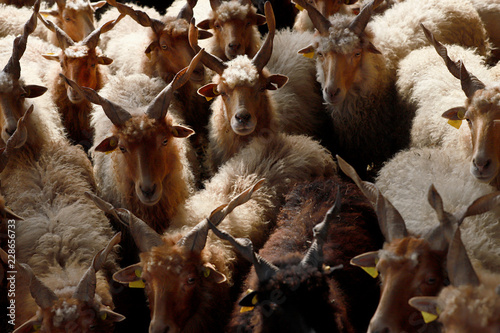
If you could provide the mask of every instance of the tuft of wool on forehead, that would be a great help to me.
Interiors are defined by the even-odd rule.
[[[223,22],[228,21],[233,19],[244,20],[250,15],[256,15],[256,9],[249,4],[243,5],[237,0],[232,1],[224,2],[220,5],[215,14],[214,13],[210,14],[212,19],[216,17]]]
[[[222,74],[222,80],[232,89],[237,86],[243,86],[254,85],[258,82],[259,78],[259,74],[256,67],[251,60],[245,55],[240,55],[226,64],[229,66],[226,68]]]
[[[337,53],[346,54],[350,53],[360,46],[361,41],[360,37],[348,28],[352,21],[352,17],[347,17],[344,15],[334,14],[330,19],[331,27],[329,28],[328,35],[321,35],[318,50],[320,51],[327,52],[332,51]]]

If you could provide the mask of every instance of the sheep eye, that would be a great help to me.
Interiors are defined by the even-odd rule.
[[[70,20],[71,22],[71,18],[69,17],[65,17],[65,21],[69,22]]]
[[[127,151],[125,147],[121,146],[119,148],[122,153],[126,153]]]
[[[165,146],[167,145],[168,141],[168,139],[166,138],[162,141],[162,145]]]
[[[218,24],[217,25],[216,23],[215,28],[219,30],[221,29],[221,26]]]
[[[323,53],[321,52],[317,52],[317,56],[322,58],[323,57]]]
[[[163,50],[167,50],[168,46],[166,44],[162,44],[161,46]]]
[[[190,277],[189,279],[188,277],[187,283],[191,285],[195,283],[196,279],[194,277]]]
[[[360,57],[361,56],[361,52],[356,52],[355,55],[355,57]]]
[[[427,279],[427,283],[430,285],[434,284],[436,282],[436,278],[432,277],[430,277]]]

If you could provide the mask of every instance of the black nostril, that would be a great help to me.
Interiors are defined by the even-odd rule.
[[[143,188],[142,185],[140,188],[145,197],[151,197],[155,193],[156,187],[156,183],[155,185],[148,187]]]
[[[333,95],[333,97],[334,97],[338,96],[340,92],[340,88],[337,88]]]
[[[14,134],[15,130],[15,128],[13,129],[6,128],[5,130],[8,135],[11,136]]]
[[[242,114],[236,114],[235,117],[237,121],[241,123],[246,122],[248,122],[250,120],[251,116],[249,113],[246,113]]]

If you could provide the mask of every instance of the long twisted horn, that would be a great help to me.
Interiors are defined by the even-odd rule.
[[[260,49],[257,53],[252,60],[253,64],[256,66],[258,71],[261,72],[268,62],[272,54],[274,35],[275,37],[276,23],[275,18],[271,3],[268,0],[265,4],[265,14],[269,32],[263,44]]]
[[[294,2],[302,7],[307,10],[308,15],[312,22],[314,26],[318,31],[322,35],[329,35],[329,29],[331,25],[330,21],[324,16],[312,5],[308,1],[304,0],[294,0]]]
[[[120,16],[114,20],[107,22],[100,27],[101,28],[96,29],[91,33],[83,40],[82,44],[87,46],[90,49],[94,49],[98,46],[100,35],[103,33],[105,33],[110,30],[124,17],[125,17],[125,14],[120,14]]]
[[[89,303],[93,301],[95,294],[97,280],[96,279],[96,272],[99,271],[105,262],[110,252],[112,251],[113,247],[119,243],[121,239],[121,232],[119,232],[110,240],[105,248],[101,250],[95,255],[89,268],[79,282],[73,295],[73,298]]]
[[[203,50],[196,54],[190,62],[189,66],[179,71],[175,76],[171,83],[166,86],[155,98],[149,105],[146,112],[149,118],[159,120],[164,118],[167,114],[171,99],[175,90],[179,88],[185,84],[189,79],[192,73],[195,69],[199,62],[203,54]]]
[[[145,27],[151,27],[156,34],[158,34],[165,28],[165,24],[159,20],[150,18],[145,12],[139,10],[135,10],[129,6],[116,2],[116,0],[106,0],[108,4],[109,4],[117,8],[120,13],[128,15],[138,23]]]
[[[69,47],[75,45],[75,43],[69,35],[62,29],[49,20],[46,20],[43,16],[39,14],[38,16],[42,23],[51,31],[55,33],[58,41],[58,43],[62,50],[64,50]]]
[[[77,83],[66,77],[62,74],[59,74],[61,78],[63,78],[68,85],[74,89],[86,99],[92,103],[101,105],[106,115],[115,126],[119,127],[124,125],[126,121],[132,117],[131,114],[120,106],[102,97],[94,90],[90,88],[84,87],[80,87]]]
[[[222,75],[223,71],[227,68],[227,65],[219,58],[201,49],[198,45],[198,29],[195,24],[195,19],[193,18],[190,23],[188,38],[189,38],[189,42],[191,46],[195,52],[202,52],[202,56],[201,60],[204,65],[217,73],[217,74]]]
[[[448,251],[447,260],[447,269],[451,284],[457,287],[463,285],[468,285],[477,286],[480,284],[479,279],[473,268],[462,241],[460,228],[457,229]]]
[[[363,8],[353,21],[349,24],[348,29],[350,30],[358,36],[363,32],[372,16],[374,9],[384,0],[374,0]]]
[[[213,11],[215,11],[219,8],[222,3],[222,1],[220,0],[210,0],[210,4]]]
[[[177,19],[184,19],[188,22],[190,22],[193,17],[193,9],[196,5],[197,4],[197,0],[187,0],[186,3],[181,9],[177,17]]]
[[[311,246],[301,262],[301,266],[311,266],[320,268],[323,263],[323,246],[326,241],[328,231],[333,220],[337,217],[340,212],[341,206],[341,197],[340,188],[338,188],[337,193],[336,200],[333,206],[329,209],[324,218],[322,222],[318,224],[313,228],[314,240]]]
[[[19,62],[25,51],[27,43],[28,36],[35,30],[37,23],[37,15],[39,11],[40,7],[40,0],[37,0],[34,5],[34,11],[32,15],[29,20],[25,23],[23,33],[22,35],[15,38],[13,45],[13,50],[12,55],[9,60],[6,66],[4,67],[3,72],[7,73],[12,75],[15,80],[19,79],[21,71],[20,62]]]
[[[462,89],[468,98],[472,98],[472,97],[477,90],[484,89],[485,85],[476,77],[472,74],[468,72],[465,66],[461,60],[455,62],[450,59],[447,53],[446,47],[436,40],[434,35],[422,24],[420,24],[423,30],[426,37],[429,41],[434,47],[437,52],[443,59],[448,69],[453,76],[461,81],[461,85]]]

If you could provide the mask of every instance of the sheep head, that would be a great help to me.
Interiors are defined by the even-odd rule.
[[[197,26],[202,29],[206,30],[211,29],[214,31],[215,45],[217,46],[212,52],[217,56],[226,61],[233,59],[239,55],[246,54],[252,58],[258,50],[260,43],[260,36],[256,26],[265,24],[266,20],[265,16],[258,14],[256,9],[250,1],[231,0],[223,2],[219,0],[211,0],[212,11],[209,19],[200,22]]]
[[[49,16],[53,18],[56,26],[60,27],[73,41],[81,41],[95,30],[94,25],[94,12],[99,8],[106,4],[105,0],[91,3],[89,0],[58,0],[56,2],[57,6],[53,9],[40,11],[40,15]]]
[[[227,281],[231,257],[225,259],[221,251],[206,242],[209,229],[207,219],[203,220],[184,236],[179,233],[172,233],[161,236],[139,219],[129,212],[123,209],[116,209],[101,200],[97,199],[99,207],[110,213],[115,214],[129,226],[135,241],[141,251],[139,263],[123,269],[113,275],[115,281],[127,284],[131,287],[145,287],[150,306],[151,316],[150,332],[180,332],[208,318],[201,318],[205,313],[198,313],[204,302],[210,302],[218,293],[219,287],[228,288]],[[235,208],[249,200],[253,192],[259,188],[263,181],[261,180],[231,200],[227,205],[223,205],[215,209],[208,218],[218,224]]]
[[[139,10],[135,10],[130,7],[112,0],[108,0],[108,3],[116,7],[120,13],[128,15],[142,26],[151,27],[150,42],[145,52],[149,59],[147,63],[150,67],[150,74],[162,77],[166,82],[170,82],[176,73],[188,66],[191,61],[196,54],[190,46],[188,39],[189,22],[192,17],[192,9],[196,3],[196,1],[189,0],[176,18],[172,17],[165,17],[163,21],[152,19],[145,13]],[[202,64],[198,64],[189,80],[194,83],[200,83],[204,82],[205,76],[205,71]],[[206,31],[200,31],[198,38],[203,39],[211,37],[213,35]]]
[[[352,20],[350,16],[342,15],[337,15],[330,21],[313,6],[305,0],[294,1],[306,9],[317,31],[312,45],[297,52],[305,55],[316,54],[316,60],[318,75],[318,80],[322,86],[323,98],[328,104],[341,105],[344,101],[348,93],[359,94],[365,81],[364,68],[371,57],[380,53],[371,42],[373,36],[371,32],[364,30],[374,10],[383,0],[375,0],[370,3]]]
[[[498,178],[500,173],[500,151],[499,147],[500,139],[500,87],[497,85],[487,86],[466,69],[464,64],[460,61],[455,62],[449,58],[446,47],[441,44],[428,29],[421,25],[427,38],[434,47],[439,55],[443,58],[448,69],[452,75],[461,81],[462,88],[467,98],[464,106],[453,108],[443,113],[442,117],[456,121],[466,120],[470,129],[473,148],[470,169],[471,174],[479,181],[487,183],[491,183],[498,187],[500,186],[500,182]]]
[[[192,60],[190,66],[180,71],[169,85],[162,90],[154,100],[142,110],[134,110],[134,115],[120,106],[100,96],[93,90],[89,88],[82,88],[74,82],[65,78],[66,82],[88,100],[93,103],[100,104],[108,117],[113,124],[111,136],[103,140],[94,150],[109,153],[119,148],[121,152],[118,158],[121,167],[125,168],[126,182],[133,183],[136,197],[145,205],[151,206],[157,204],[162,199],[164,182],[171,172],[179,170],[183,167],[179,158],[178,146],[174,142],[175,138],[187,138],[195,132],[189,128],[178,125],[174,125],[171,117],[166,114],[174,91],[186,83],[197,65],[201,54],[197,54]]]
[[[61,49],[60,55],[48,54],[43,54],[44,58],[60,62],[62,68],[62,72],[65,76],[74,81],[81,86],[99,90],[102,86],[102,80],[99,69],[99,65],[109,65],[113,60],[103,55],[101,51],[97,46],[99,40],[100,34],[109,31],[125,16],[122,14],[115,20],[106,23],[98,29],[94,30],[80,42],[76,42],[60,28],[50,21],[46,21],[41,15],[39,17],[46,27],[55,33],[58,39]],[[70,101],[75,104],[83,102],[85,98],[68,85],[67,90],[67,96]],[[64,84],[64,80],[60,79],[61,84]]]
[[[25,113],[27,108],[26,103],[26,98],[35,98],[40,96],[46,92],[47,88],[42,86],[25,84],[21,77],[21,73],[20,60],[25,51],[27,43],[28,36],[35,30],[37,22],[37,16],[41,1],[37,1],[34,6],[34,12],[29,20],[25,23],[23,34],[15,38],[13,45],[13,52],[7,64],[0,73],[0,108],[2,115],[0,122],[2,128],[1,137],[5,143],[16,130],[18,121]]]
[[[262,129],[271,130],[275,120],[270,104],[268,90],[274,90],[283,86],[289,80],[286,76],[277,74],[271,75],[264,68],[270,58],[275,30],[275,23],[273,11],[270,3],[266,3],[266,16],[269,28],[269,33],[264,43],[256,55],[250,60],[246,55],[240,56],[224,64],[219,58],[205,53],[202,60],[205,65],[218,73],[218,76],[214,77],[214,82],[199,88],[198,93],[208,98],[212,98],[216,96],[221,95],[225,111],[225,118],[236,135],[247,136],[253,133],[259,133]],[[191,45],[196,49],[197,45],[192,36],[197,36],[191,32]],[[193,23],[190,29],[195,29]]]
[[[37,331],[62,333],[72,331],[88,332],[95,331],[112,331],[115,322],[121,321],[126,318],[113,311],[107,306],[101,303],[100,299],[95,297],[97,280],[96,273],[103,265],[114,246],[120,242],[121,233],[117,233],[109,242],[107,246],[95,255],[89,268],[76,287],[73,295],[58,296],[38,278],[34,274],[28,264],[15,264],[19,275],[26,276],[30,282],[30,292],[39,308],[36,315],[18,327],[14,332],[21,333]],[[8,255],[0,249],[0,258],[7,263]]]

